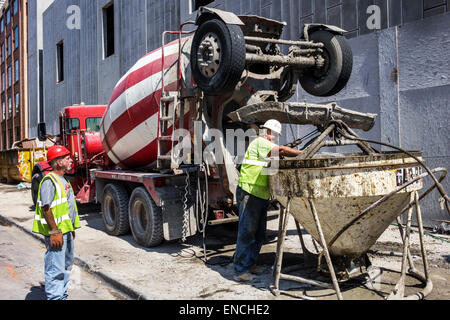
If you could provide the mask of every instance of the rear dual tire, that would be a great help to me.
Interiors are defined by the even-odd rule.
[[[144,187],[135,188],[130,197],[127,191],[123,186],[116,184],[108,184],[104,190],[102,205],[102,217],[106,232],[110,235],[114,236],[118,236],[126,234],[131,230],[133,237],[137,243],[145,247],[152,247],[160,245],[164,239],[163,232],[163,222],[161,209],[157,206]]]
[[[109,235],[118,236],[128,233],[130,229],[128,213],[128,207],[129,197],[127,192],[125,188],[118,184],[109,184],[105,187],[102,202],[102,217],[103,221],[106,231]]]
[[[133,192],[130,198],[129,205],[129,218],[131,230],[134,238],[137,243],[145,247],[154,247],[159,245],[164,241],[162,211],[155,203],[144,187],[137,187]]]

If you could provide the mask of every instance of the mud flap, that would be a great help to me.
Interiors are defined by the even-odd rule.
[[[184,214],[182,201],[179,199],[166,200],[162,198],[162,207],[163,225],[164,239],[168,241],[173,240],[181,239],[183,234],[183,220]],[[189,213],[186,236],[188,237],[197,234],[197,226],[195,214],[195,207],[196,206],[192,205],[188,207]]]

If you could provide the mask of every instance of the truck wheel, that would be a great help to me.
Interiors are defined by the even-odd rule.
[[[305,70],[300,76],[299,81],[304,90],[310,94],[316,96],[331,96],[341,91],[346,85],[351,75],[353,64],[353,56],[351,48],[344,36],[334,34],[328,31],[320,30],[311,34],[310,39],[316,42],[324,44],[323,52],[323,56],[325,60],[325,64],[321,69],[313,68]]]
[[[43,178],[43,174],[41,173],[35,173],[32,178],[31,185],[31,194],[33,202],[33,203],[36,207],[37,198],[38,196],[39,188],[40,184]]]
[[[157,206],[144,187],[138,187],[133,192],[130,198],[129,207],[129,215],[131,231],[136,242],[145,247],[152,247],[160,245],[164,239],[163,228],[163,222],[161,209]]]
[[[125,234],[129,231],[128,205],[129,199],[128,194],[125,189],[121,185],[115,184],[108,184],[105,188],[102,203],[102,217],[107,233],[114,236],[117,236]]]
[[[245,56],[246,52],[243,32],[239,26],[226,24],[222,21],[217,19],[211,19],[201,24],[195,34],[192,43],[190,59],[193,77],[198,86],[209,95],[219,95],[234,89],[240,78],[245,67]]]

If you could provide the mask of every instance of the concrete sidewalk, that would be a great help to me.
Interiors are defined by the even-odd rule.
[[[236,228],[225,226],[211,228],[207,237],[208,264],[203,262],[202,235],[190,237],[184,245],[177,242],[165,243],[155,248],[145,248],[136,244],[131,234],[119,237],[110,236],[105,233],[98,206],[80,206],[80,215],[82,227],[77,233],[75,250],[76,264],[106,280],[114,287],[134,299],[199,299],[258,300],[293,299],[283,295],[276,297],[270,293],[269,288],[273,281],[270,269],[275,259],[276,241],[278,219],[268,221],[267,241],[262,250],[259,261],[268,267],[267,273],[257,277],[255,282],[244,284],[233,281],[234,270],[230,260],[235,248]],[[31,233],[34,211],[31,207],[32,202],[29,190],[17,190],[16,186],[0,184],[0,217],[27,233]],[[426,236],[426,243],[434,280],[438,281],[434,292],[442,294],[432,299],[450,299],[449,282],[450,243]],[[383,253],[393,251],[399,252],[401,240],[397,229],[391,226],[381,237],[373,249],[372,261],[373,265],[400,269],[400,257],[388,256]],[[302,262],[300,245],[293,219],[290,217],[285,249],[284,266]],[[336,299],[331,291],[322,291],[306,287],[297,283],[281,281],[283,289],[292,289],[311,290],[312,294],[324,299]],[[344,292],[344,299],[380,299],[380,295],[361,287]],[[412,254],[418,249],[418,233],[412,233]],[[307,246],[312,249],[312,242],[307,234]],[[41,235],[33,235],[38,239],[42,239]],[[398,275],[392,280],[398,281]]]

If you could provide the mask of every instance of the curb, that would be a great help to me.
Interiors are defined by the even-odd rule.
[[[145,295],[122,283],[114,279],[102,272],[98,271],[86,262],[78,257],[74,257],[74,264],[81,268],[87,272],[102,280],[103,280],[113,288],[119,291],[123,294],[134,300],[148,300]],[[5,217],[0,214],[0,222],[7,225],[15,227],[30,236],[44,244],[45,244],[44,237],[35,233],[31,232],[22,226],[11,220]]]

